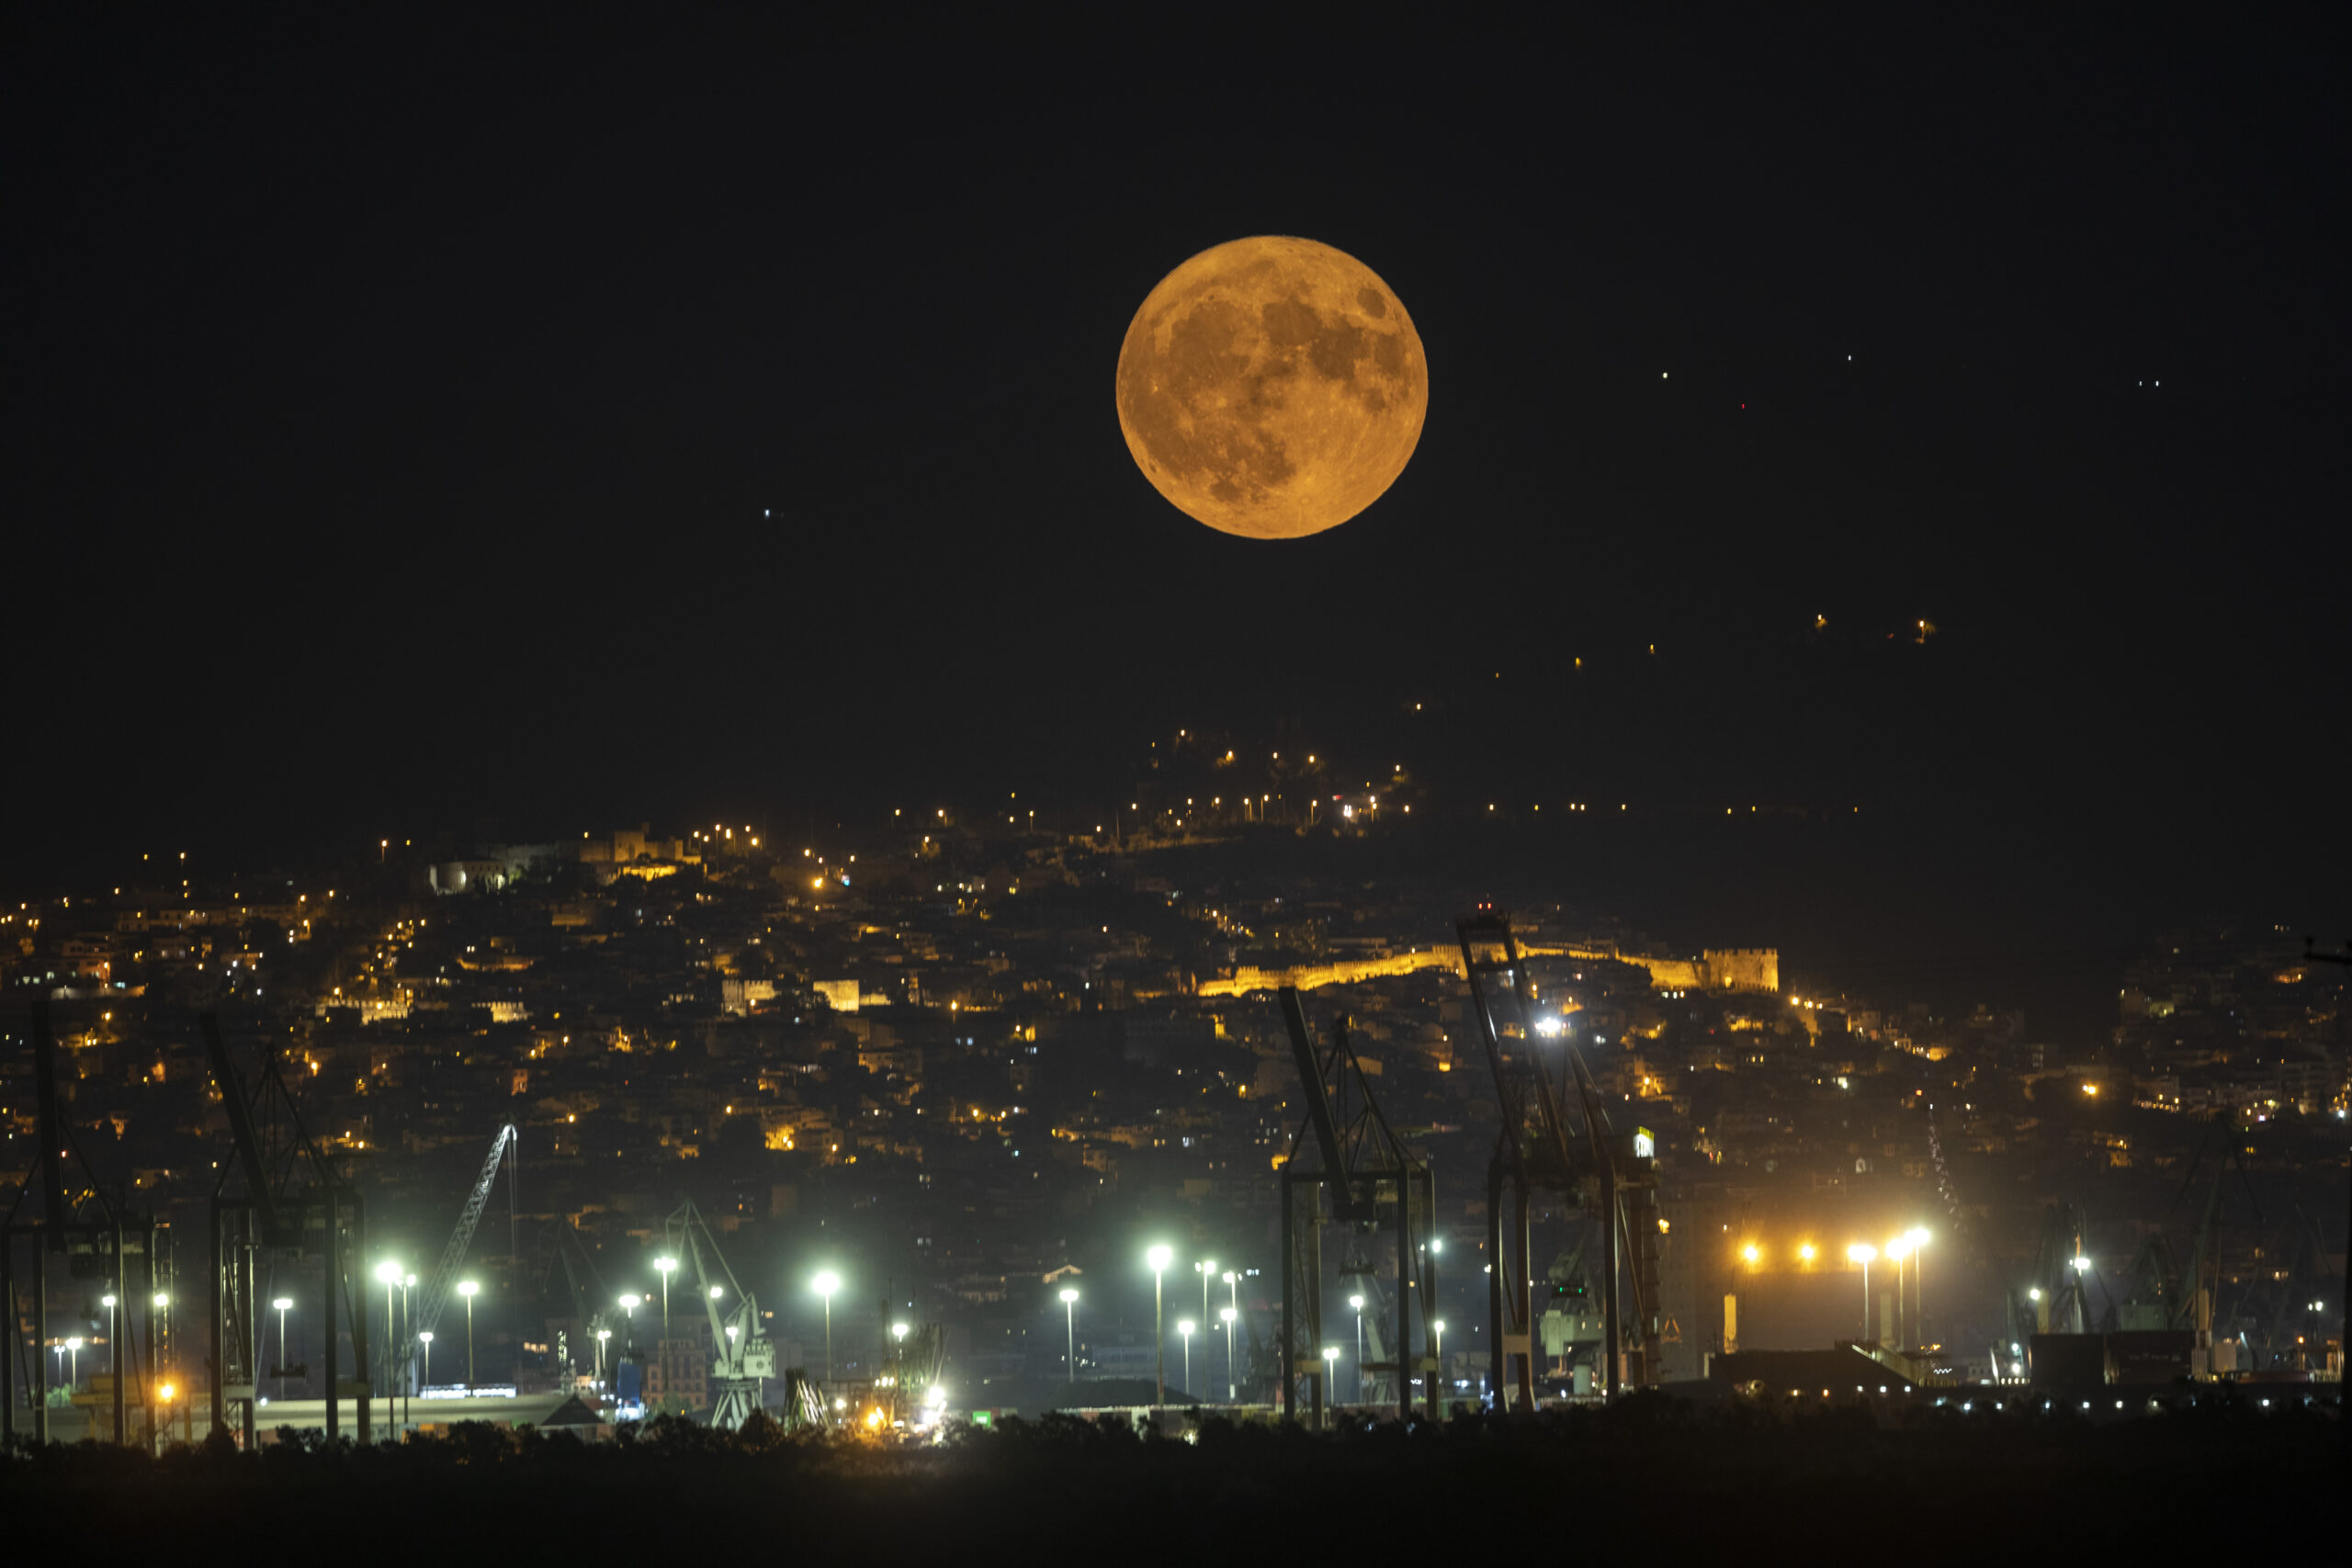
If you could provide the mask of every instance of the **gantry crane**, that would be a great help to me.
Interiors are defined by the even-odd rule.
[[[158,1283],[168,1283],[168,1257],[160,1258],[171,1236],[152,1212],[134,1211],[121,1182],[101,1182],[62,1111],[57,1087],[56,1043],[47,996],[33,1001],[29,1021],[34,1060],[36,1113],[33,1164],[0,1221],[0,1311],[7,1330],[0,1338],[0,1446],[15,1439],[16,1374],[24,1372],[34,1438],[44,1444],[50,1438],[50,1360],[41,1348],[48,1341],[49,1259],[62,1257],[69,1278],[110,1284],[120,1305],[109,1323],[114,1344],[110,1428],[112,1441],[129,1442],[130,1391],[136,1386],[152,1446],[158,1431],[153,1404],[156,1340],[153,1303]],[[19,1236],[31,1236],[32,1336],[24,1337],[16,1273]],[[38,1217],[17,1217],[37,1187],[40,1194]],[[66,1181],[69,1154],[85,1179]],[[144,1275],[135,1292],[130,1270],[136,1264]]]
[[[754,1294],[742,1289],[729,1268],[708,1227],[690,1200],[668,1218],[666,1232],[671,1253],[690,1260],[708,1317],[712,1338],[713,1427],[729,1430],[740,1428],[761,1403],[761,1381],[775,1375],[775,1343],[764,1336]]]
[[[1329,1393],[1322,1326],[1322,1239],[1327,1197],[1330,1220],[1345,1226],[1351,1247],[1340,1273],[1348,1289],[1364,1299],[1364,1325],[1373,1350],[1358,1369],[1387,1387],[1400,1419],[1411,1416],[1414,1378],[1422,1379],[1430,1415],[1440,1408],[1439,1367],[1433,1344],[1437,1258],[1433,1179],[1429,1164],[1408,1148],[1383,1117],[1350,1042],[1347,1018],[1332,1021],[1329,1049],[1318,1055],[1295,987],[1284,987],[1278,993],[1305,1090],[1307,1116],[1294,1137],[1282,1171],[1283,1289],[1276,1352],[1282,1360],[1281,1395],[1285,1419],[1296,1418],[1299,1384],[1306,1382],[1314,1424],[1319,1428]],[[1386,1224],[1396,1248],[1393,1321],[1368,1246]],[[1319,1165],[1301,1164],[1310,1131]],[[1416,1308],[1420,1348],[1415,1353]]]
[[[1621,1134],[1613,1129],[1572,1034],[1562,1029],[1548,1044],[1539,1026],[1536,989],[1505,914],[1485,908],[1456,922],[1473,1013],[1498,1096],[1502,1123],[1487,1181],[1491,1390],[1498,1407],[1533,1406],[1534,1329],[1529,1206],[1533,1192],[1545,1190],[1592,1204],[1601,1228],[1602,1328],[1606,1393],[1614,1397],[1625,1381],[1643,1387],[1657,1376],[1664,1322],[1659,1302],[1654,1145],[1641,1130]],[[1632,1334],[1621,1310],[1621,1278],[1632,1293]],[[1504,1221],[1507,1188],[1511,1219]]]
[[[262,1035],[259,1079],[249,1096],[232,1063],[216,1015],[206,1013],[199,1020],[214,1078],[227,1113],[238,1158],[223,1165],[210,1203],[212,1418],[215,1427],[250,1439],[254,1431],[255,1380],[264,1374],[306,1376],[306,1367],[262,1367],[262,1311],[267,1280],[279,1265],[310,1260],[321,1269],[326,1436],[338,1436],[342,1398],[356,1397],[360,1443],[372,1441],[366,1289],[353,1273],[367,1252],[362,1193],[338,1177],[323,1151],[304,1128],[270,1037]],[[355,1377],[345,1380],[339,1371],[339,1340],[347,1329]]]

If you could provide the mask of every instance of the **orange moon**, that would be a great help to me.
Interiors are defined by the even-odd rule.
[[[1123,434],[1138,468],[1166,499],[1195,520],[1226,533],[1254,538],[1296,538],[1343,524],[1377,500],[1402,472],[1416,448],[1426,413],[1428,378],[1422,344],[1403,305],[1377,275],[1346,252],[1301,237],[1259,236],[1226,243],[1186,260],[1154,288],[1131,321],[1118,360],[1115,400]]]

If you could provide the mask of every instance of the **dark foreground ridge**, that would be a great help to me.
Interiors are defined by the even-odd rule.
[[[255,1455],[179,1447],[161,1458],[89,1444],[14,1451],[0,1470],[6,1545],[77,1544],[114,1552],[234,1540],[268,1553],[327,1551],[335,1562],[419,1561],[435,1551],[564,1562],[627,1544],[851,1553],[862,1562],[1023,1553],[1196,1562],[1203,1551],[1316,1551],[1342,1544],[1456,1552],[1510,1547],[1643,1551],[1721,1549],[1746,1561],[1967,1561],[1990,1551],[2274,1544],[2324,1538],[2341,1502],[2346,1452],[2333,1405],[2204,1396],[2143,1418],[2102,1424],[2034,1406],[1923,1407],[1889,1425],[1858,1405],[1785,1416],[1745,1404],[1708,1410],[1645,1394],[1611,1409],[1356,1427],[1328,1435],[1205,1418],[1190,1442],[1061,1416],[957,1431],[938,1447],[901,1448],[788,1431],[762,1416],[732,1435],[664,1417],[609,1444],[471,1425],[397,1448],[356,1449],[296,1434]]]

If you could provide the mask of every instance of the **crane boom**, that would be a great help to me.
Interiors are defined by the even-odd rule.
[[[410,1337],[413,1355],[419,1334],[434,1332],[487,1203],[502,1164],[515,1145],[518,1134],[514,1124],[505,1124],[497,1134],[477,1180],[460,1213],[457,1226],[427,1285],[415,1326]]]

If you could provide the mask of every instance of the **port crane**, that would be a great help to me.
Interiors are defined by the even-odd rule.
[[[519,1156],[516,1127],[506,1123],[498,1132],[478,1178],[460,1212],[456,1226],[429,1280],[417,1318],[405,1348],[410,1367],[417,1365],[424,1337],[435,1331],[494,1188],[502,1164],[507,1168],[509,1178],[510,1258],[514,1256],[513,1235],[516,1212]]]
[[[205,1012],[199,1022],[213,1077],[230,1123],[236,1158],[223,1164],[209,1203],[211,1415],[215,1428],[254,1438],[258,1379],[309,1376],[307,1366],[265,1367],[262,1310],[279,1269],[306,1261],[317,1269],[324,1318],[324,1427],[330,1442],[339,1437],[342,1400],[356,1398],[359,1442],[373,1440],[365,1284],[354,1275],[367,1250],[363,1194],[341,1178],[301,1121],[273,1041],[265,1033],[256,1081],[250,1092],[235,1068],[217,1015]],[[345,1379],[340,1369],[339,1340],[347,1330],[354,1377]]]
[[[69,1280],[104,1282],[128,1301],[112,1318],[111,1440],[129,1442],[129,1390],[136,1386],[151,1447],[157,1439],[158,1419],[152,1397],[159,1374],[153,1302],[157,1287],[170,1284],[170,1229],[152,1213],[133,1210],[122,1183],[101,1181],[63,1114],[58,1091],[57,1045],[47,996],[34,1000],[30,1017],[36,1111],[34,1164],[0,1219],[0,1303],[5,1303],[6,1334],[0,1336],[0,1446],[16,1439],[16,1375],[23,1373],[35,1441],[50,1441],[50,1359],[41,1349],[48,1342],[49,1268],[52,1259],[62,1258]],[[20,1236],[31,1240],[31,1335],[26,1339],[17,1284]],[[69,1154],[85,1179],[66,1180]],[[31,1215],[18,1216],[37,1190],[40,1197]]]
[[[689,1199],[666,1222],[666,1239],[672,1254],[688,1260],[699,1285],[712,1336],[711,1385],[714,1395],[711,1426],[723,1430],[738,1430],[760,1405],[762,1381],[775,1376],[775,1343],[764,1336],[755,1296],[742,1289],[727,1264],[707,1224]]]
[[[600,1366],[602,1358],[592,1347],[601,1332],[608,1327],[604,1303],[613,1299],[584,1241],[569,1215],[560,1215],[541,1231],[529,1300],[544,1301],[554,1266],[560,1261],[565,1275],[571,1317],[581,1325]],[[571,1376],[572,1370],[567,1348],[559,1369],[565,1377]],[[579,1269],[585,1269],[592,1289],[583,1292]],[[574,1266],[573,1253],[579,1256],[580,1268]]]
[[[1529,1212],[1531,1196],[1542,1190],[1591,1203],[1600,1222],[1601,1337],[1606,1393],[1613,1398],[1626,1381],[1643,1387],[1657,1377],[1664,1327],[1658,1289],[1655,1147],[1644,1132],[1617,1133],[1600,1105],[1594,1081],[1570,1034],[1562,1029],[1546,1041],[1533,981],[1505,913],[1484,908],[1456,923],[1473,1014],[1499,1100],[1502,1123],[1487,1177],[1490,1389],[1498,1407],[1532,1408],[1535,1336]],[[1630,1287],[1632,1332],[1627,1332],[1620,1285]]]
[[[1283,1291],[1276,1352],[1282,1362],[1281,1396],[1285,1419],[1296,1418],[1299,1386],[1306,1383],[1314,1425],[1322,1426],[1332,1362],[1323,1355],[1323,1230],[1328,1222],[1344,1225],[1350,1250],[1338,1272],[1347,1290],[1363,1298],[1362,1320],[1369,1351],[1357,1367],[1364,1386],[1380,1388],[1401,1419],[1411,1416],[1416,1377],[1423,1382],[1430,1415],[1440,1408],[1440,1371],[1434,1343],[1438,1257],[1433,1179],[1429,1164],[1408,1147],[1381,1113],[1352,1045],[1345,1016],[1332,1021],[1329,1048],[1318,1053],[1295,987],[1283,987],[1278,994],[1303,1086],[1308,1115],[1293,1138],[1282,1174]],[[1385,1227],[1395,1247],[1393,1300],[1383,1287],[1371,1252]],[[1312,1147],[1320,1162],[1310,1166],[1299,1157]],[[1417,1305],[1419,1348],[1413,1351]]]

